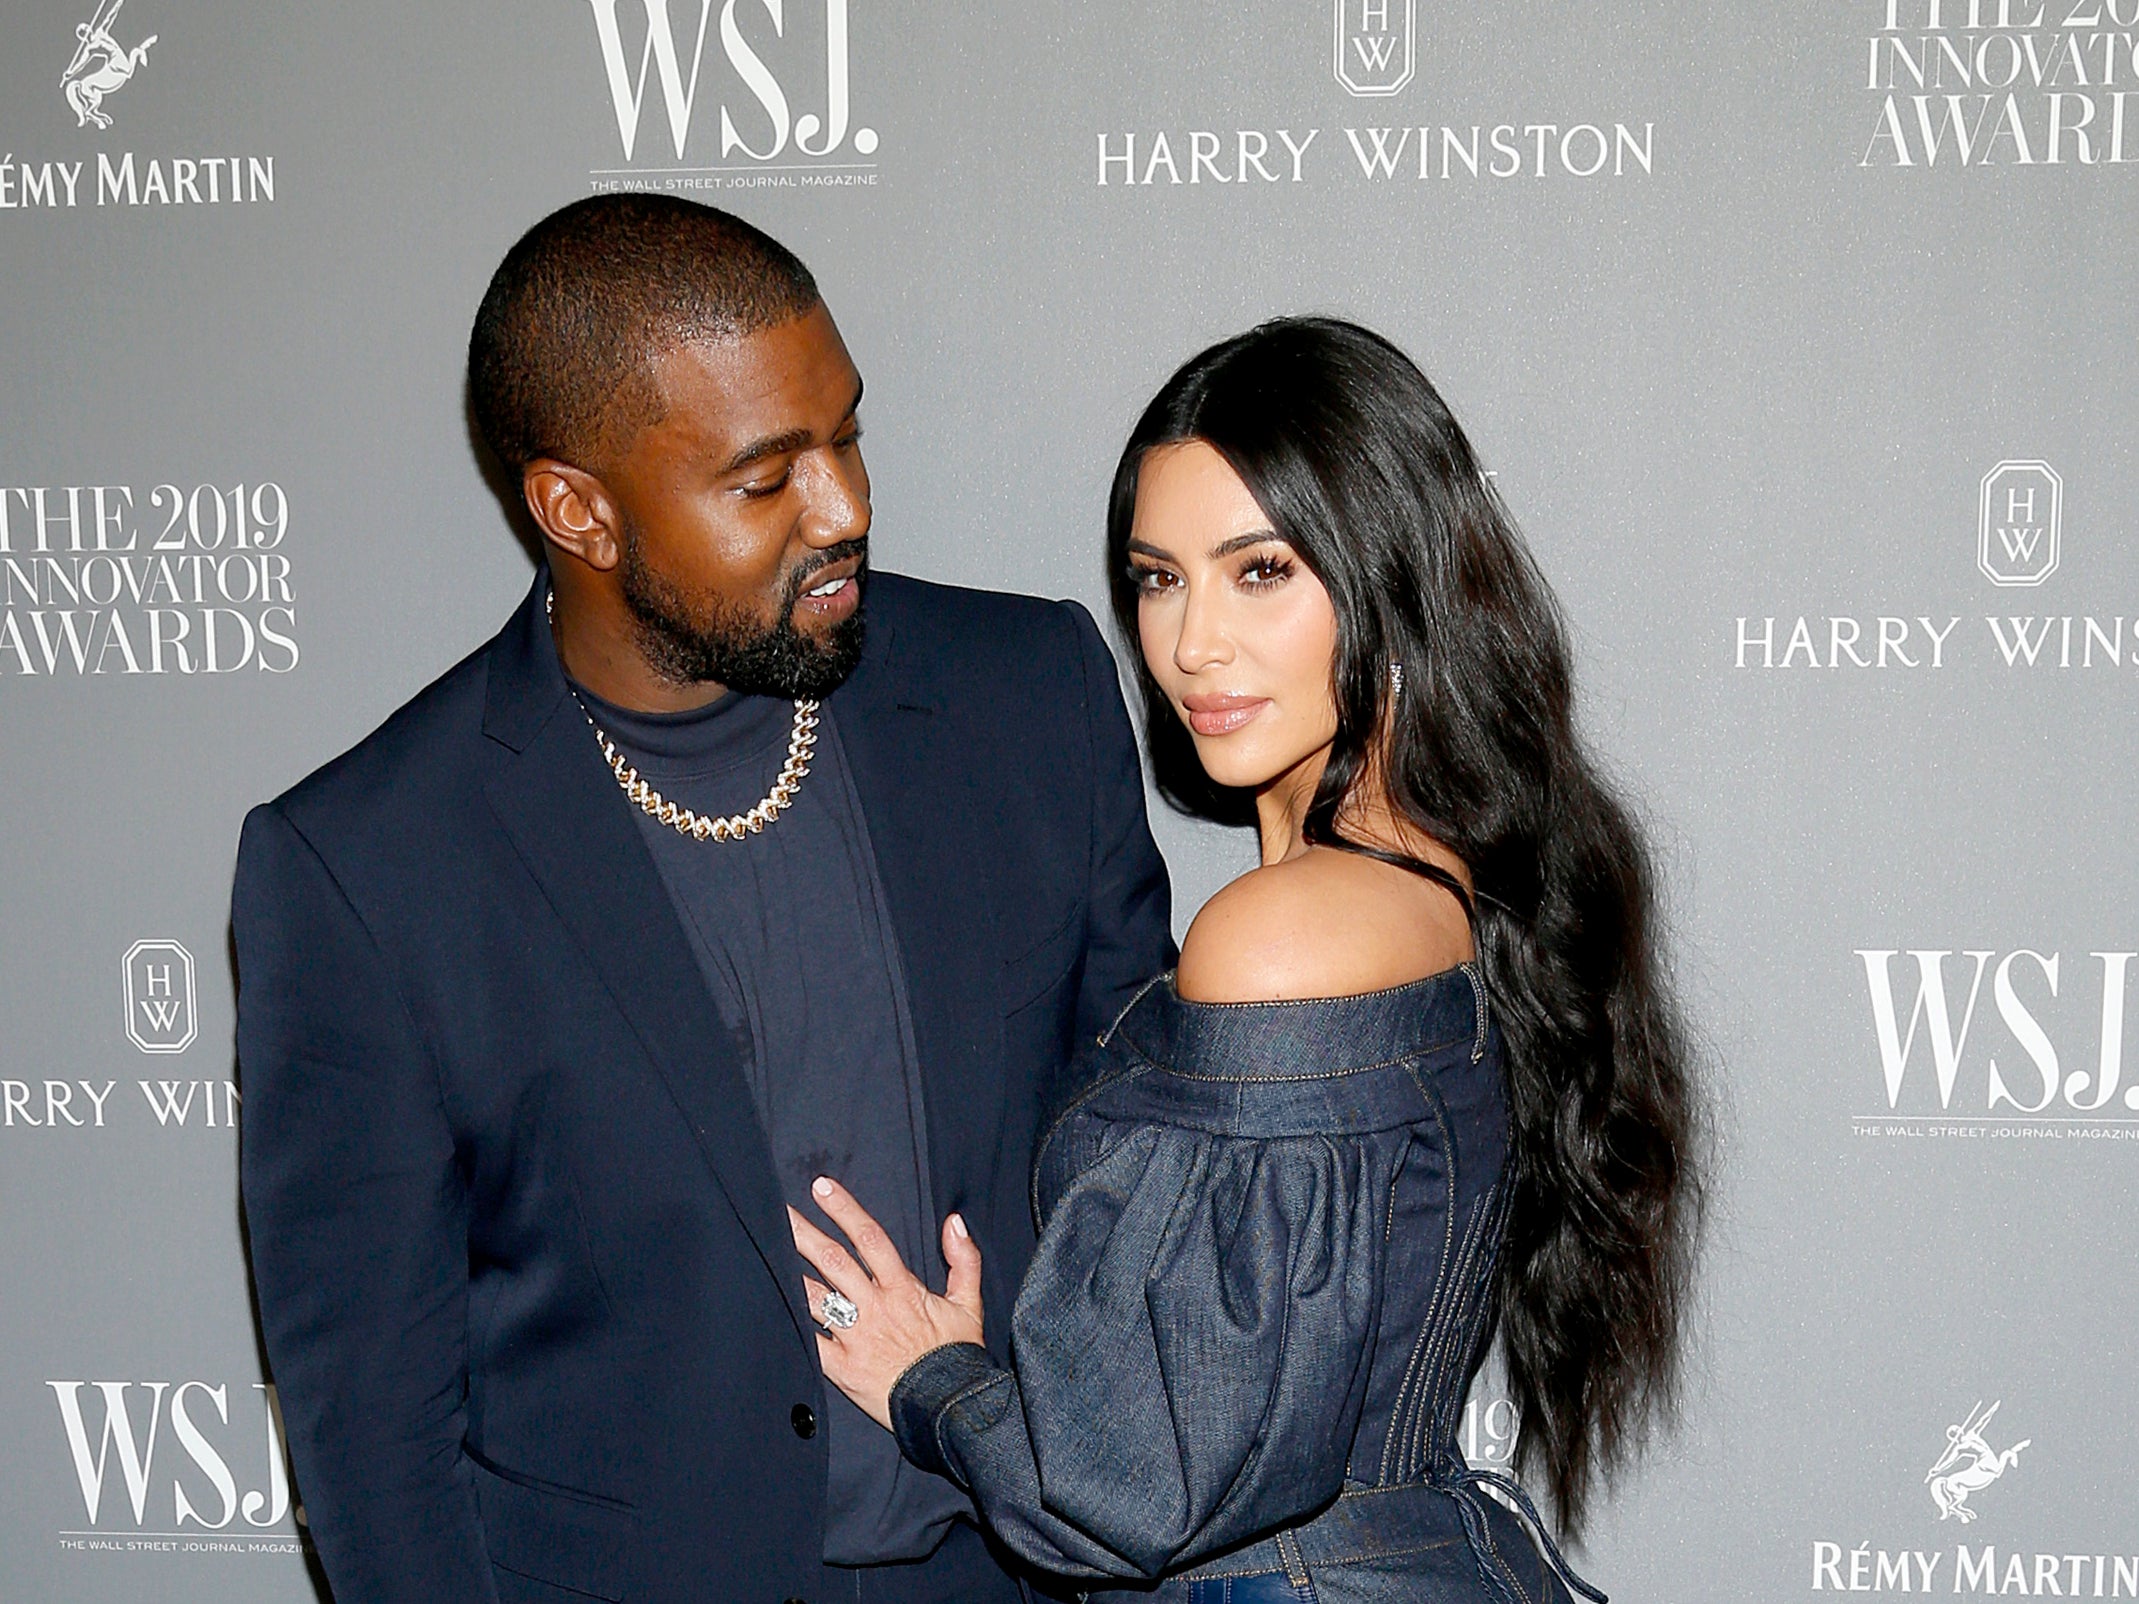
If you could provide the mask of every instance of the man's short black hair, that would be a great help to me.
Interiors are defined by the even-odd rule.
[[[544,456],[596,471],[662,412],[650,365],[660,355],[690,341],[735,339],[805,315],[821,302],[816,283],[802,262],[773,238],[728,212],[677,197],[623,191],[581,199],[542,219],[513,246],[495,272],[475,318],[467,360],[469,395],[479,431],[503,464],[514,470]]]

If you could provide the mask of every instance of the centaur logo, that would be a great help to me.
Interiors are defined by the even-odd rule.
[[[823,0],[822,55],[810,51],[803,24],[814,21],[815,6],[776,0],[717,0],[720,57],[748,99],[733,102],[723,94],[718,104],[719,158],[724,163],[737,156],[762,164],[791,153],[820,161],[836,157],[849,147],[851,100],[848,0]],[[657,91],[676,160],[684,160],[692,131],[716,0],[699,0],[694,29],[685,10],[688,57],[681,51],[668,0],[590,0],[625,161],[634,161],[650,88]],[[823,83],[823,111],[794,116],[791,92],[809,88],[805,100],[814,100],[817,82]],[[876,152],[880,139],[874,128],[853,128],[850,149],[864,158]],[[625,37],[643,12],[644,30],[634,49]]]
[[[1985,1407],[1979,1399],[1963,1422],[1946,1427],[1946,1448],[1924,1477],[1942,1520],[1957,1518],[1964,1523],[1974,1521],[1977,1513],[1968,1507],[1967,1498],[1993,1483],[2017,1462],[2021,1451],[2031,1445],[2027,1438],[2002,1451],[1993,1449],[1982,1433],[2002,1404],[2002,1400]]]
[[[2041,585],[2057,568],[2060,554],[2062,479],[2048,463],[2038,460],[2005,460],[1993,467],[1981,481],[1979,508],[1979,568],[1995,584],[2006,588]]]
[[[1974,1596],[2139,1599],[2139,1554],[2132,1551],[2125,1532],[2108,1542],[2080,1540],[2061,1519],[2057,1546],[2045,1549],[2021,1534],[2019,1548],[1958,1542],[1950,1549],[1914,1546],[1927,1540],[1923,1531],[1888,1534],[1889,1548],[1860,1535],[1854,1543],[1814,1538],[1810,1546],[1812,1592],[1932,1594]],[[1994,1447],[1985,1433],[2001,1404],[1978,1401],[1961,1422],[1946,1426],[1944,1448],[1923,1478],[1941,1522],[1971,1523],[1978,1513],[1969,1501],[2014,1468],[2031,1441],[2022,1439],[2003,1449]],[[1999,1510],[2001,1535],[2025,1531],[2025,1509],[2016,1522],[2007,1505]],[[2123,1481],[2111,1473],[2103,1483],[2112,1489]],[[1922,1511],[1923,1524],[1936,1533],[1928,1511]],[[1876,1509],[1877,1500],[1859,1500]]]
[[[0,226],[33,226],[25,219],[6,219],[5,214],[73,211],[90,207],[210,208],[275,201],[275,161],[272,156],[232,154],[226,132],[195,132],[205,143],[151,151],[70,146],[63,154],[35,149],[36,136],[6,132],[0,147]],[[110,103],[144,68],[159,36],[151,31],[130,45],[119,36],[119,17],[126,0],[96,0],[88,18],[73,27],[73,50],[58,74],[58,88],[79,129],[105,132],[115,127]],[[221,104],[214,87],[194,86],[188,103]],[[178,100],[168,95],[149,102],[152,122]],[[42,109],[60,127],[58,106],[40,98]],[[17,6],[4,13],[9,23],[28,6]],[[0,113],[19,109],[16,101],[0,103]],[[56,51],[49,65],[61,67]]]
[[[113,119],[102,110],[104,100],[125,86],[145,61],[158,36],[151,34],[132,49],[120,44],[111,30],[125,0],[102,0],[89,21],[76,26],[77,49],[61,78],[63,92],[77,116],[79,126],[109,129]]]
[[[1416,65],[1415,0],[1334,0],[1334,73],[1340,83],[1355,97],[1377,97],[1395,95],[1413,79]]]
[[[232,1422],[233,1403],[243,1415],[248,1389],[201,1381],[73,1381],[47,1381],[57,1403],[61,1429],[81,1496],[86,1528],[61,1532],[63,1546],[80,1549],[98,1546],[95,1540],[112,1530],[140,1532],[166,1518],[151,1500],[159,1485],[168,1490],[171,1530],[146,1534],[171,1539],[174,1550],[190,1523],[196,1532],[222,1532],[239,1522],[263,1536],[278,1526],[285,1541],[294,1536],[288,1522],[304,1523],[302,1507],[293,1507],[279,1401],[271,1384],[253,1383],[249,1390],[259,1423]],[[240,1492],[235,1463],[258,1464],[265,1486]],[[184,1457],[174,1461],[163,1429],[167,1424]],[[248,1430],[259,1445],[240,1454],[236,1445]],[[165,1448],[159,1477],[158,1447]]]

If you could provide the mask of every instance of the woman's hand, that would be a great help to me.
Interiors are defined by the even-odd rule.
[[[981,1255],[958,1213],[945,1219],[941,1245],[949,1268],[946,1296],[937,1296],[905,1266],[885,1230],[838,1183],[819,1177],[811,1190],[820,1207],[846,1233],[862,1263],[791,1207],[788,1211],[796,1247],[824,1280],[805,1278],[808,1308],[824,1328],[826,1293],[835,1291],[856,1305],[860,1313],[851,1328],[820,1330],[818,1345],[825,1376],[876,1422],[890,1428],[889,1397],[894,1384],[912,1362],[940,1346],[982,1342]]]

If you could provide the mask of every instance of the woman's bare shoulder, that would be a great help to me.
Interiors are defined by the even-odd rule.
[[[1343,996],[1404,984],[1458,965],[1472,956],[1470,931],[1462,909],[1448,891],[1408,871],[1340,850],[1320,848],[1291,861],[1255,869],[1224,887],[1200,910],[1184,942],[1175,984],[1184,999],[1211,1002],[1255,1002]]]

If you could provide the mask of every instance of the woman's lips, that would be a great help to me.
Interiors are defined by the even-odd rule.
[[[1233,695],[1198,694],[1182,697],[1182,704],[1192,731],[1202,736],[1221,736],[1235,732],[1251,722],[1270,703],[1268,698]]]

